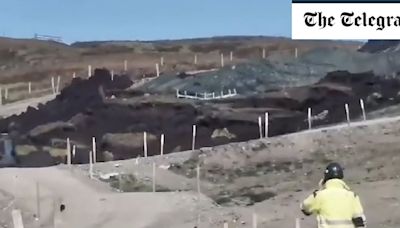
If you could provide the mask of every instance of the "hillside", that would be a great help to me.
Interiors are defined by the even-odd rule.
[[[87,76],[87,65],[93,65],[93,69],[103,67],[119,72],[124,70],[124,61],[127,60],[128,71],[137,76],[155,73],[155,63],[159,63],[162,55],[166,64],[160,69],[164,72],[173,72],[190,69],[203,68],[210,68],[214,66],[219,66],[221,52],[228,58],[231,51],[233,51],[235,62],[241,62],[247,59],[262,57],[262,49],[266,49],[266,56],[278,53],[288,55],[294,55],[295,48],[298,48],[299,54],[314,47],[341,47],[356,50],[358,43],[329,41],[320,41],[308,42],[292,41],[286,38],[256,37],[220,37],[216,38],[208,38],[187,40],[151,41],[117,41],[83,42],[69,45],[48,41],[22,39],[0,38],[0,83],[7,84],[23,81],[43,81],[51,76],[60,75],[67,80],[71,77],[73,72]],[[193,64],[194,54],[198,54],[198,65]]]

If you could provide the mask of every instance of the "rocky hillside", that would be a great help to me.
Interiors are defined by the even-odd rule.
[[[368,42],[363,45],[363,46],[358,50],[362,52],[375,53],[388,52],[392,52],[400,50],[400,40],[368,40]]]
[[[272,90],[296,86],[308,85],[316,82],[323,77],[329,72],[341,70],[345,70],[354,73],[360,73],[368,71],[372,71],[378,75],[391,77],[400,72],[400,62],[395,60],[400,58],[400,53],[392,53],[388,54],[384,53],[376,54],[354,52],[350,50],[339,49],[331,50],[327,48],[317,48],[304,53],[297,58],[271,59],[254,61],[243,63],[234,64],[215,71],[206,72],[194,75],[183,74],[168,74],[151,81],[140,88],[143,92],[156,93],[171,93],[175,94],[175,90],[186,91],[191,94],[200,93],[212,93],[214,92],[218,94],[222,91],[226,92],[235,89],[242,95],[261,93]]]

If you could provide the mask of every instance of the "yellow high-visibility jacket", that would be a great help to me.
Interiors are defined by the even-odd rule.
[[[315,192],[305,199],[300,208],[307,214],[314,214],[317,216],[318,228],[352,228],[356,227],[353,222],[353,218],[362,218],[364,224],[366,223],[362,205],[358,196],[353,192],[350,189],[345,182],[339,179],[331,179],[324,184],[323,188]]]

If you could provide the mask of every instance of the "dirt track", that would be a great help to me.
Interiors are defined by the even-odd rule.
[[[318,181],[322,176],[323,167],[330,161],[334,160],[342,163],[346,169],[346,180],[362,198],[369,221],[369,226],[380,227],[397,227],[400,223],[397,215],[393,210],[399,207],[398,200],[400,196],[397,190],[398,186],[400,155],[397,150],[399,143],[397,139],[400,126],[400,117],[353,123],[350,128],[345,124],[328,128],[302,132],[274,138],[267,140],[257,140],[244,143],[238,143],[190,152],[169,155],[165,158],[152,158],[140,160],[140,164],[147,168],[135,168],[135,162],[131,160],[114,162],[119,164],[122,168],[115,168],[109,163],[99,164],[98,169],[103,171],[128,170],[138,176],[151,177],[151,161],[155,161],[160,165],[174,164],[181,166],[179,173],[189,178],[184,185],[180,179],[170,175],[161,175],[160,182],[172,189],[195,189],[193,169],[198,161],[202,165],[202,191],[215,200],[225,195],[231,198],[231,202],[224,205],[234,205],[227,208],[236,210],[236,215],[249,222],[251,217],[241,210],[249,212],[256,210],[265,227],[292,227],[296,216],[301,217],[298,210],[299,201],[314,190]],[[276,196],[265,198],[251,206],[242,209],[249,201],[244,194],[262,195],[267,192],[273,192]],[[312,225],[313,219],[305,219],[304,224]],[[378,213],[374,208],[383,208]],[[169,169],[176,173],[176,168]],[[161,168],[158,172],[164,172]],[[247,193],[242,191],[248,189]]]
[[[18,208],[22,208],[25,223],[25,227],[36,227],[38,222],[44,227],[53,227],[54,211],[56,211],[55,221],[58,227],[62,228],[75,227],[79,228],[102,227],[160,227],[155,223],[162,222],[167,227],[185,227],[185,225],[181,226],[175,226],[176,219],[176,215],[183,215],[189,218],[193,216],[190,212],[197,196],[192,193],[148,193],[120,194],[112,191],[100,183],[95,183],[89,180],[75,169],[73,174],[68,170],[58,167],[34,169],[4,169],[0,171],[0,178],[1,182],[14,183],[7,186],[2,186],[1,190],[8,192],[15,192],[16,200],[14,206]],[[40,184],[41,202],[40,221],[33,221],[33,214],[36,214],[35,187],[36,182]],[[59,213],[59,207],[62,203],[66,206],[66,210]],[[209,200],[203,199],[204,203],[207,207],[211,206]],[[56,204],[54,207],[54,200]]]

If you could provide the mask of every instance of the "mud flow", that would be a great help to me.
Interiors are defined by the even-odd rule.
[[[197,125],[196,148],[208,147],[259,138],[258,117],[264,118],[265,111],[269,113],[269,136],[275,136],[303,130],[308,128],[307,114],[308,108],[312,109],[312,127],[342,122],[346,120],[344,104],[349,104],[351,120],[361,117],[360,98],[364,101],[366,109],[371,111],[395,104],[399,102],[400,83],[398,79],[377,76],[370,72],[352,74],[346,71],[331,72],[315,84],[272,91],[256,96],[231,98],[217,101],[189,101],[185,99],[176,99],[175,94],[144,94],[138,90],[129,89],[133,83],[127,75],[116,75],[112,81],[110,73],[107,69],[97,69],[94,75],[88,79],[75,78],[70,85],[63,89],[55,99],[35,108],[29,108],[26,112],[0,120],[0,130],[10,135],[15,142],[18,155],[18,166],[48,166],[65,162],[66,139],[69,138],[76,151],[72,163],[88,163],[88,154],[92,147],[92,137],[96,137],[98,161],[120,160],[143,156],[143,132],[147,134],[148,156],[160,154],[160,135],[165,134],[164,154],[192,149],[192,125]]]

